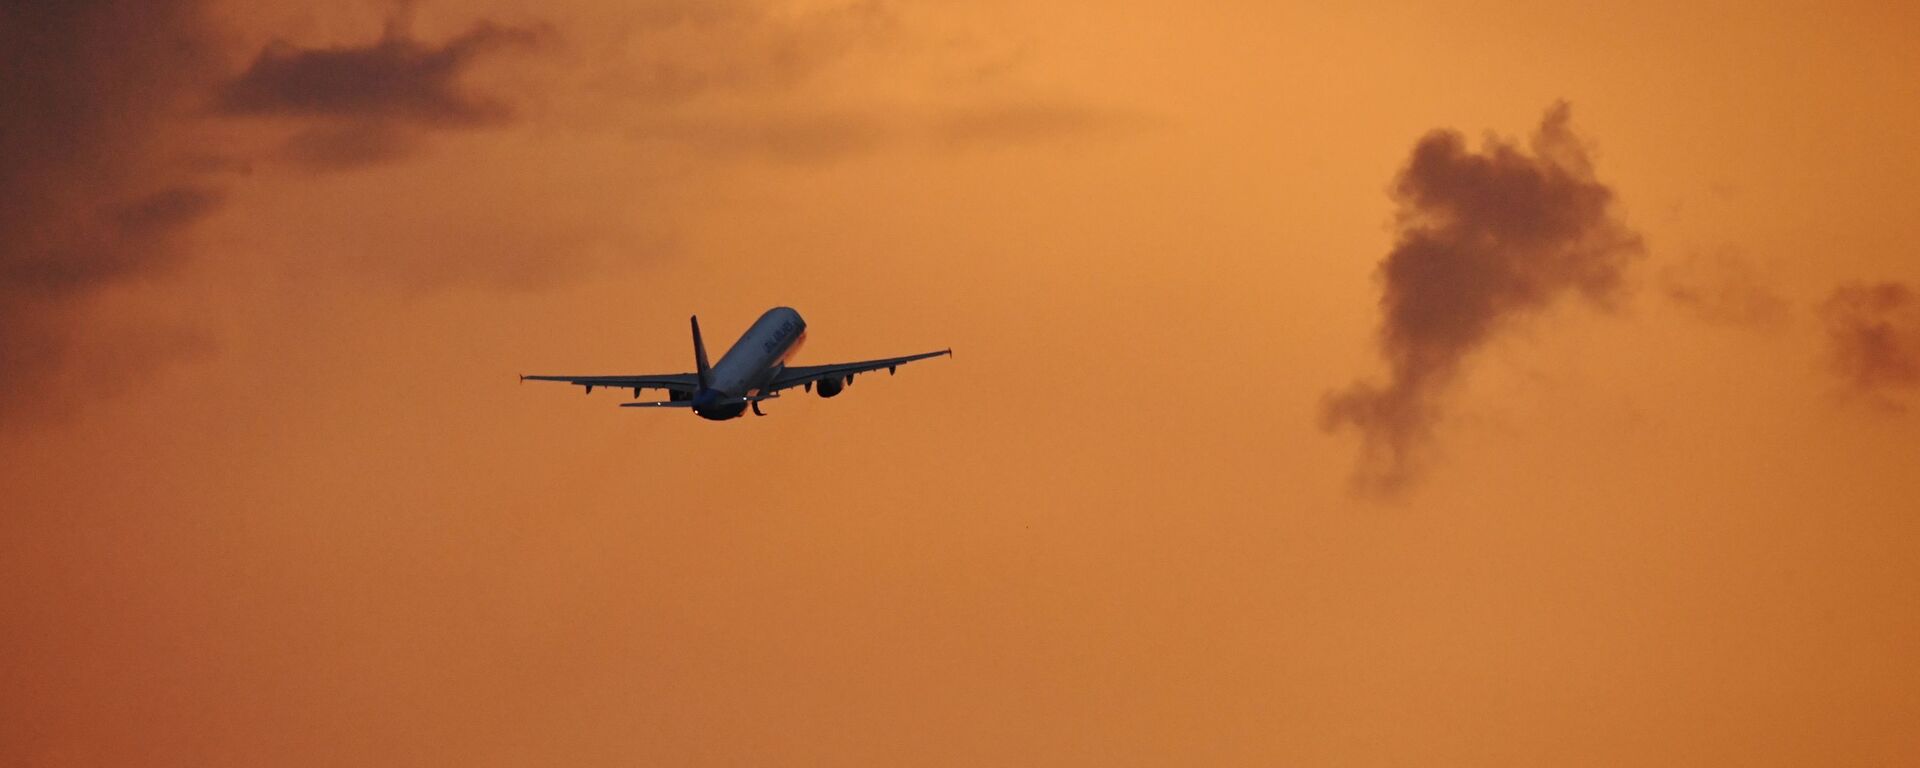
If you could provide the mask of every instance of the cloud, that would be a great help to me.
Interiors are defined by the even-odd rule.
[[[955,110],[940,117],[933,125],[933,134],[946,144],[953,146],[1001,146],[1049,142],[1067,138],[1082,137],[1110,130],[1145,126],[1151,122],[1145,117],[1113,110],[1105,110],[1066,101],[1029,100]]]
[[[536,31],[481,22],[469,31],[438,47],[426,46],[392,24],[380,40],[363,46],[303,49],[280,41],[267,47],[245,72],[221,89],[220,107],[231,114],[398,120],[437,125],[475,125],[504,119],[508,109],[496,101],[461,90],[457,79],[480,55],[509,46],[527,46],[539,40]]]
[[[1885,282],[1871,284],[1855,282],[1838,286],[1820,306],[1820,314],[1825,324],[1830,368],[1850,393],[1898,410],[1893,395],[1920,389],[1920,295],[1905,283]]]
[[[1787,324],[1791,305],[1774,287],[1761,271],[1735,251],[1722,250],[1708,255],[1695,255],[1663,268],[1660,275],[1661,289],[1667,299],[1693,319],[1710,324],[1746,328],[1764,331],[1777,331]]]
[[[865,152],[895,139],[893,126],[875,117],[858,113],[821,111],[727,116],[708,114],[693,118],[669,118],[637,123],[628,134],[638,140],[670,142],[714,157],[747,156],[799,164],[826,162]]]
[[[607,57],[593,64],[592,88],[602,94],[660,108],[707,99],[747,98],[759,102],[798,90],[901,31],[889,5],[877,2],[859,2],[798,9],[758,0],[663,0],[634,9],[606,46]]]
[[[0,352],[0,426],[21,420],[44,408],[61,372],[81,357],[115,346],[112,339],[78,339],[95,298],[107,287],[160,271],[181,260],[190,226],[218,208],[224,195],[184,149],[183,118],[217,64],[199,3],[186,0],[104,0],[55,3],[9,0],[0,3],[0,176]],[[108,378],[119,378],[134,361],[155,359],[139,350],[119,349],[113,357],[130,361],[116,367],[92,358],[81,362]]]
[[[1441,417],[1443,400],[1470,355],[1503,332],[1571,293],[1605,308],[1619,295],[1624,269],[1644,251],[1640,238],[1613,215],[1614,192],[1596,179],[1588,152],[1570,128],[1570,109],[1563,101],[1549,109],[1530,142],[1529,150],[1490,135],[1476,153],[1456,131],[1435,131],[1420,139],[1391,190],[1397,204],[1395,245],[1379,266],[1383,320],[1377,343],[1390,371],[1386,385],[1362,382],[1326,395],[1321,422],[1328,431],[1351,426],[1362,432],[1363,453],[1355,482],[1364,489],[1387,493],[1403,488],[1417,473],[1419,459]]]
[[[283,145],[282,157],[314,170],[337,170],[389,162],[406,156],[417,144],[417,132],[427,129],[468,129],[504,123],[512,113],[507,103],[463,87],[462,76],[480,59],[503,50],[533,48],[549,35],[545,27],[512,27],[482,20],[465,33],[434,47],[411,37],[402,5],[379,40],[360,46],[301,48],[282,41],[267,46],[246,70],[221,88],[216,104],[221,113],[238,116],[293,118],[309,124]]]
[[[297,132],[283,142],[279,156],[305,168],[314,170],[347,169],[398,162],[417,150],[420,140],[414,132],[387,122],[376,120],[314,126]]]
[[[1150,124],[1145,117],[1066,103],[1025,102],[962,107],[919,113],[902,108],[845,109],[837,110],[776,107],[742,114],[703,113],[635,121],[628,134],[635,140],[665,142],[716,158],[745,157],[800,165],[830,162],[881,150],[905,147],[935,152],[1053,145],[1063,141],[1084,139]]]
[[[589,89],[609,100],[627,104],[628,135],[642,143],[670,143],[710,158],[746,158],[803,165],[834,161],[887,149],[952,151],[1044,144],[1147,123],[1141,116],[1041,95],[1046,89],[1019,82],[1011,66],[981,66],[986,53],[976,43],[954,41],[948,29],[935,35],[910,23],[892,3],[861,0],[796,8],[754,0],[666,0],[635,14],[604,48],[612,54],[590,65]]]
[[[621,29],[608,47],[612,54],[596,64],[590,87],[597,93],[626,105],[627,135],[642,143],[666,143],[713,159],[742,158],[806,165],[838,160],[899,142],[901,125],[897,110],[876,109],[873,72],[897,70],[899,63],[882,61],[886,46],[900,30],[890,7],[873,1],[795,9],[755,0],[670,0],[652,6]]]

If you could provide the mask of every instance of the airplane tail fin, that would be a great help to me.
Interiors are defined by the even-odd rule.
[[[711,368],[698,323],[697,315],[691,317],[691,325],[693,342],[697,368],[697,376],[700,387],[704,389],[709,387],[711,383]]]

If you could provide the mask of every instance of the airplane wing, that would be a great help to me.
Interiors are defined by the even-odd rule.
[[[928,358],[951,355],[951,349],[906,356],[849,363],[806,366],[794,366],[785,368],[767,389],[773,392],[796,386],[809,386],[821,380],[850,377],[855,374],[885,369],[891,372],[899,365]]]
[[[546,375],[521,375],[520,380],[551,381],[561,382],[584,387],[589,394],[596,387],[615,389],[634,389],[636,397],[641,389],[681,390],[690,393],[700,388],[698,375],[694,373],[618,376],[568,376]]]

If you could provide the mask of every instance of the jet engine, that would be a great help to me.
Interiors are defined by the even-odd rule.
[[[817,382],[816,387],[817,394],[823,398],[830,398],[840,394],[845,385],[844,380],[837,378],[831,378],[829,379],[823,379]]]

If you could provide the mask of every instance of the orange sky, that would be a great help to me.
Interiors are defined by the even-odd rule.
[[[219,201],[166,242],[182,256],[23,314],[73,340],[69,352],[16,387],[0,442],[0,763],[28,765],[851,765],[1895,765],[1919,760],[1920,390],[1909,382],[1859,392],[1834,373],[1823,301],[1844,283],[1919,283],[1920,13],[1896,4],[1611,4],[1578,11],[1503,1],[1285,9],[1269,4],[721,2],[420,2],[396,33],[430,51],[487,21],[528,33],[456,65],[473,116],[249,109],[217,95],[267,51],[370,45],[393,13],[389,4],[214,3],[200,21],[211,63],[144,124],[155,146],[127,153],[126,190],[186,177]],[[1428,130],[1524,139],[1562,98],[1623,223],[1645,239],[1612,311],[1570,298],[1516,321],[1464,360],[1414,484],[1386,497],[1355,488],[1358,436],[1318,427],[1327,393],[1381,375],[1378,263],[1395,244],[1393,180]],[[954,347],[956,356],[861,380],[842,398],[787,397],[732,423],[615,408],[623,395],[515,382],[514,374],[675,372],[691,366],[684,322],[696,311],[716,345],[775,303],[796,306],[811,324],[802,364]],[[301,135],[385,152],[335,168],[299,153]]]

